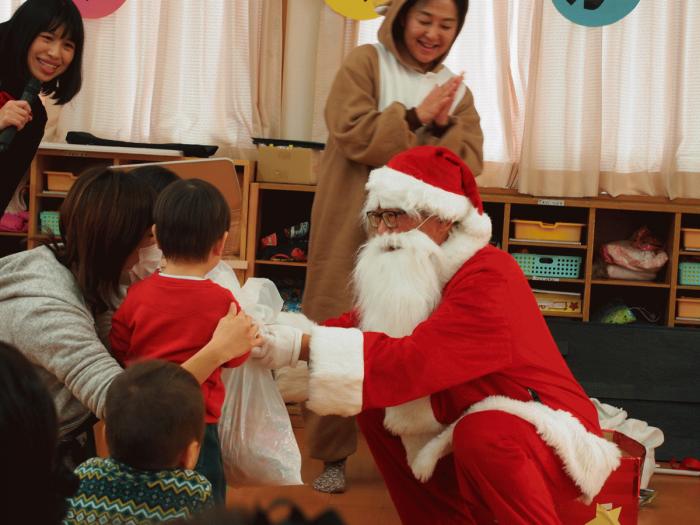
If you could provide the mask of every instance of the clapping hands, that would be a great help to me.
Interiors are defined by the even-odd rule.
[[[464,72],[451,78],[441,85],[435,86],[419,105],[416,108],[416,114],[420,122],[426,126],[433,123],[439,126],[446,126],[449,121],[450,110],[455,99],[456,94],[463,80]]]

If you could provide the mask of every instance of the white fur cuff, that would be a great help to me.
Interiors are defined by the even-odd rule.
[[[350,416],[358,414],[362,409],[362,397],[364,373],[364,337],[361,331],[354,329],[316,326],[311,332],[310,349],[310,372],[308,408],[320,415],[333,415]]]

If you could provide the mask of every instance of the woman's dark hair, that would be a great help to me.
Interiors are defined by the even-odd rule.
[[[107,441],[112,458],[134,468],[145,470],[159,470],[175,468],[187,447],[193,440],[202,442],[205,425],[205,412],[204,401],[200,386],[194,376],[177,364],[159,360],[152,360],[133,365],[113,380],[107,392],[105,408],[105,424]]]
[[[50,81],[42,84],[42,93],[55,99],[58,104],[66,104],[79,92],[82,82],[82,59],[84,44],[84,29],[80,13],[72,0],[27,0],[14,13],[10,20],[0,25],[0,54],[4,58],[0,62],[0,80],[15,89],[21,89],[28,82],[30,74],[27,61],[29,49],[35,38],[41,33],[47,31],[51,32],[62,28],[65,37],[73,41],[75,48],[73,60],[64,73]]]
[[[186,261],[201,261],[206,260],[212,248],[230,228],[230,208],[220,191],[210,183],[199,179],[178,180],[170,185],[159,195],[155,205],[154,216],[157,240],[165,258]]]
[[[408,11],[416,4],[427,0],[407,0],[396,15],[392,29],[392,33],[394,42],[403,42],[403,34],[405,25],[405,21]],[[469,0],[453,0],[454,3],[457,9],[457,30],[455,35],[455,39],[459,34],[465,21],[468,10]]]
[[[0,462],[9,479],[0,493],[0,506],[3,523],[29,523],[56,524],[62,522],[66,509],[66,498],[73,495],[78,485],[78,479],[64,467],[57,453],[58,425],[54,402],[34,367],[17,349],[6,343],[0,341]]]
[[[71,270],[77,281],[86,302],[94,314],[102,313],[113,306],[113,299],[118,296],[120,275],[129,256],[137,247],[152,224],[153,207],[156,195],[148,184],[130,172],[122,172],[100,167],[89,170],[80,176],[68,193],[60,209],[60,229],[64,244],[53,242],[50,247],[60,262]]]

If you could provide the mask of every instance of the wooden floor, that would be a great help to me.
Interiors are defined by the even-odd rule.
[[[265,507],[278,498],[286,498],[295,502],[310,517],[315,516],[328,507],[336,509],[348,525],[401,525],[383,482],[376,469],[366,443],[360,438],[358,452],[349,459],[347,471],[348,489],[345,494],[334,495],[324,494],[314,491],[309,484],[322,470],[321,462],[310,459],[304,452],[303,428],[295,428],[301,447],[303,459],[302,478],[307,485],[294,487],[252,487],[229,489],[226,502],[230,506],[249,508],[259,505]],[[656,499],[640,510],[638,525],[700,525],[700,478],[660,475],[654,475],[650,486],[658,491]]]

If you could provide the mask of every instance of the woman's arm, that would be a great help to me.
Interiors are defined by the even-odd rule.
[[[193,356],[180,365],[193,374],[201,384],[219,367],[231,360],[243,355],[253,347],[262,345],[264,341],[258,333],[258,329],[250,317],[238,309],[235,302],[232,302],[229,312],[220,320],[209,343]]]
[[[372,45],[358,47],[348,55],[336,76],[326,104],[325,115],[328,128],[343,155],[351,161],[370,166],[382,166],[397,153],[417,144],[417,138],[408,121],[406,108],[398,102],[392,103],[382,111],[377,110],[378,102],[376,97],[378,78],[378,59],[376,51]]]

